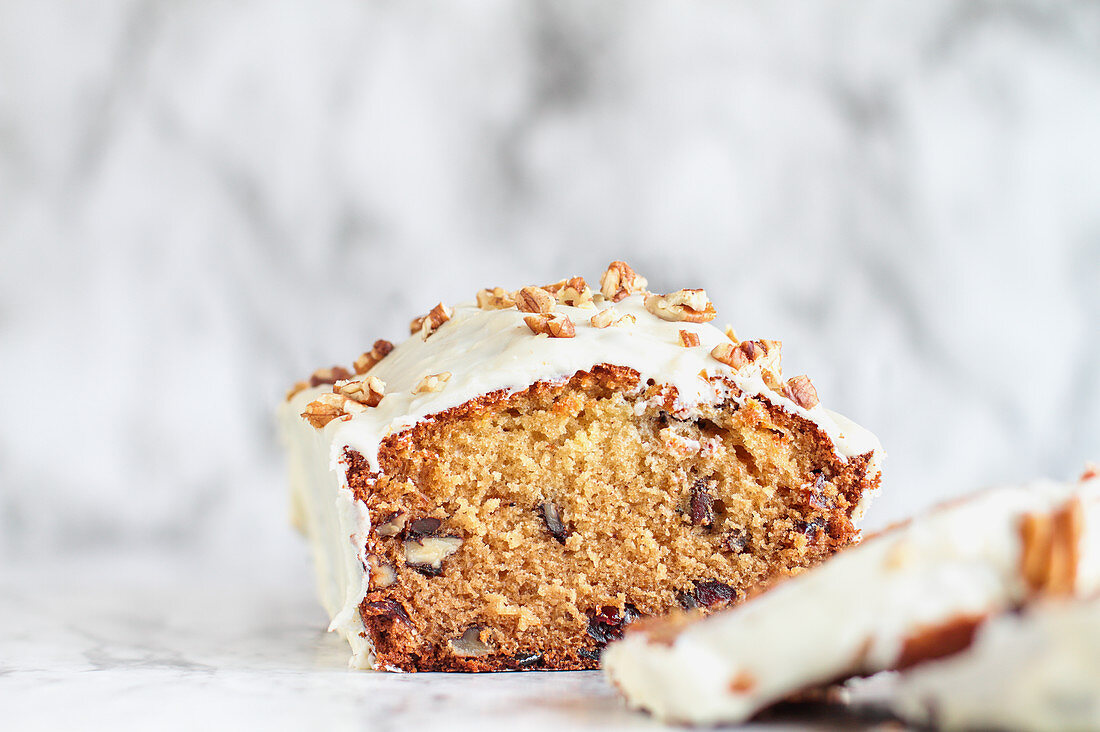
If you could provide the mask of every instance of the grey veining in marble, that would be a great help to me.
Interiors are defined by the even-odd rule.
[[[628,712],[599,672],[468,674],[396,674],[355,671],[347,668],[348,651],[342,639],[321,632],[322,612],[298,587],[310,583],[304,560],[259,569],[240,563],[208,563],[164,556],[144,556],[105,564],[95,558],[68,562],[42,562],[0,578],[0,684],[5,729],[112,728],[193,729],[198,726],[226,729],[513,730],[663,729],[645,715]],[[805,727],[810,717],[802,710],[771,719],[766,728]],[[861,729],[868,725],[855,715],[834,716],[830,723]]]
[[[281,512],[282,471],[270,413],[286,385],[321,363],[347,362],[378,336],[399,337],[411,315],[490,284],[518,285],[579,272],[593,278],[613,256],[630,259],[661,289],[703,284],[741,335],[782,338],[788,371],[811,373],[827,403],[877,430],[889,451],[890,486],[868,519],[878,525],[938,498],[993,481],[1045,474],[1068,477],[1100,449],[1100,287],[1100,7],[1089,2],[825,2],[795,11],[769,3],[365,2],[196,4],[167,2],[17,3],[0,6],[0,239],[5,255],[0,274],[0,457],[2,548],[11,551],[141,545],[233,547],[237,536],[270,543]]]
[[[277,566],[300,559],[303,549],[286,527],[283,467],[271,415],[286,386],[321,364],[349,361],[377,337],[400,337],[410,316],[488,285],[515,286],[579,273],[594,278],[613,257],[633,261],[658,290],[703,285],[741,336],[783,338],[788,372],[812,374],[825,403],[878,431],[889,453],[887,487],[867,517],[873,527],[978,485],[1044,474],[1068,478],[1100,450],[1100,4],[1073,0],[730,2],[458,0],[195,3],[149,0],[16,2],[0,2],[0,577],[12,574],[7,608],[38,601],[19,565],[59,556],[127,557],[151,552],[208,562],[249,557]],[[263,634],[179,636],[123,602],[90,607],[78,658],[36,644],[43,625],[31,623],[20,635],[20,654],[1,653],[7,686],[34,700],[69,670],[91,697],[187,677],[175,700],[224,680],[220,699],[238,712],[262,697],[293,717],[291,687],[336,688],[415,683],[344,677],[336,647],[311,635],[320,622],[307,576],[294,574],[295,613],[270,617]],[[150,641],[113,644],[111,622]],[[252,644],[268,631],[280,640],[267,658]],[[320,676],[296,675],[315,655],[326,659]],[[568,696],[587,681],[544,681]],[[234,612],[205,598],[191,610]],[[69,607],[62,631],[83,632]],[[448,695],[482,681],[454,680]],[[225,603],[251,602],[243,586]]]

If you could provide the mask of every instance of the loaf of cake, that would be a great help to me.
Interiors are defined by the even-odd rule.
[[[598,668],[601,649],[634,620],[688,607],[703,613],[741,601],[751,589],[811,566],[858,539],[857,521],[880,479],[881,449],[872,434],[822,406],[807,376],[782,377],[778,341],[743,340],[710,324],[716,312],[703,289],[651,294],[644,279],[623,262],[613,262],[594,291],[580,276],[545,286],[481,290],[473,302],[437,306],[411,323],[409,338],[398,345],[379,340],[349,368],[330,367],[295,385],[281,411],[282,430],[289,450],[294,521],[312,543],[322,600],[336,629],[350,642],[356,667],[409,671]]]
[[[1076,484],[1044,481],[986,491],[942,507],[863,542],[803,574],[780,583],[734,608],[705,618],[684,613],[640,624],[604,651],[604,670],[630,704],[667,721],[701,724],[742,722],[773,703],[826,684],[882,671],[913,669],[967,652],[982,625],[1039,602],[1091,598],[1100,592],[1100,480],[1090,472]],[[915,718],[920,707],[911,695],[905,709]],[[931,680],[913,687],[927,693],[938,686]]]

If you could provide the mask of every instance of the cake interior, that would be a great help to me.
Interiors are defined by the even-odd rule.
[[[639,387],[635,371],[599,366],[559,384],[540,383],[510,396],[488,395],[384,441],[379,456],[381,476],[374,480],[363,456],[348,451],[349,484],[369,509],[374,527],[368,541],[371,589],[360,607],[367,633],[373,638],[378,666],[411,670],[495,670],[511,668],[597,669],[600,649],[634,619],[684,608],[713,609],[744,598],[750,590],[816,563],[857,538],[851,516],[864,491],[871,489],[866,456],[842,461],[815,424],[754,397],[700,409],[692,419],[677,419],[656,384]]]

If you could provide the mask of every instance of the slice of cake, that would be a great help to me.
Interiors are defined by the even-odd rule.
[[[912,668],[899,678],[892,707],[896,714],[916,725],[944,730],[1100,730],[1100,597],[1084,601],[1049,601],[1030,607],[1019,613],[1005,613],[984,623],[977,631],[973,645],[964,652]]]
[[[1100,591],[1100,479],[1091,477],[1074,484],[1044,482],[989,491],[945,507],[863,542],[813,569],[768,590],[737,607],[703,619],[682,615],[637,626],[622,640],[606,648],[603,660],[607,674],[631,704],[666,720],[704,724],[743,721],[765,707],[797,693],[854,676],[904,669],[963,651],[970,646],[977,628],[990,617],[1010,611],[1041,597],[1086,597]]]
[[[380,340],[349,369],[324,369],[293,389],[280,415],[290,455],[294,519],[313,544],[322,601],[353,649],[355,666],[400,670],[596,669],[601,648],[635,619],[689,606],[702,612],[739,601],[749,589],[814,564],[854,541],[865,499],[879,485],[879,444],[868,432],[822,407],[808,377],[782,378],[779,342],[741,340],[710,325],[715,310],[702,289],[654,295],[627,265],[615,261],[602,276],[597,294],[579,277],[542,287],[482,290],[473,303],[436,307],[412,323],[408,340],[396,346]]]

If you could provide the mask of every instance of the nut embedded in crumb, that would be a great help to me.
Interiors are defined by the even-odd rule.
[[[451,372],[446,371],[436,374],[429,374],[422,378],[412,392],[414,394],[418,394],[428,392],[437,392],[442,390],[446,385],[446,383],[452,376]]]
[[[430,576],[440,574],[443,560],[457,552],[462,544],[462,539],[454,536],[434,536],[430,535],[407,539],[404,543],[404,551],[406,564],[421,573]]]
[[[372,368],[393,350],[394,346],[392,343],[386,340],[380,339],[374,343],[371,351],[362,353],[355,361],[353,365],[357,375],[364,374]]]
[[[427,315],[416,318],[410,323],[410,334],[421,333],[425,340],[444,323],[450,319],[453,314],[453,309],[449,308],[441,303],[438,303]]]
[[[557,505],[550,501],[544,501],[538,505],[538,512],[542,518],[548,532],[557,540],[564,545],[567,538],[573,529],[572,525],[565,522]]]
[[[333,384],[338,381],[350,378],[352,374],[346,369],[340,366],[335,366],[328,368],[317,369],[311,376],[309,380],[309,387],[316,387],[325,384]]]
[[[631,267],[622,261],[612,261],[600,279],[600,291],[602,295],[613,302],[618,302],[635,292],[644,291],[648,283],[646,279],[637,275]]]
[[[461,637],[448,641],[452,651],[456,656],[467,657],[476,657],[491,654],[494,649],[481,639],[485,632],[481,626],[474,625],[468,628]]]
[[[369,572],[370,584],[371,589],[382,589],[390,586],[394,584],[396,580],[396,571],[393,565],[384,558],[374,554],[368,554],[367,559],[367,568]]]
[[[333,393],[326,393],[320,395],[316,400],[307,404],[305,410],[301,415],[315,428],[319,429],[324,427],[335,419],[345,419],[350,418],[351,414],[359,412],[365,409],[360,405],[350,401],[342,395]]]
[[[497,310],[511,308],[515,303],[511,293],[500,287],[495,287],[491,289],[483,289],[477,293],[476,298],[478,307],[482,309],[491,310]]]
[[[575,336],[575,325],[568,317],[558,314],[554,315],[541,313],[527,316],[523,319],[531,331],[537,335],[546,335],[553,338],[571,338]]]
[[[682,289],[666,295],[651,294],[646,296],[644,303],[647,310],[661,319],[674,322],[679,321],[697,323],[707,322],[716,318],[716,312],[704,289]]]
[[[405,528],[408,518],[408,514],[403,511],[397,511],[384,516],[381,520],[374,528],[375,533],[379,536],[386,537],[391,537],[400,534]]]
[[[695,347],[700,345],[699,335],[691,331],[681,330],[679,332],[679,341],[681,346],[688,347]]]
[[[381,401],[385,394],[385,382],[374,376],[368,376],[360,381],[352,381],[338,382],[334,387],[333,391],[368,407],[376,407]]]
[[[515,293],[515,303],[518,311],[532,313],[549,313],[553,311],[555,306],[555,297],[542,288],[531,286],[526,286]]]
[[[785,391],[787,396],[799,406],[805,409],[813,409],[819,402],[818,396],[816,390],[808,376],[802,375],[792,377],[787,381]]]

